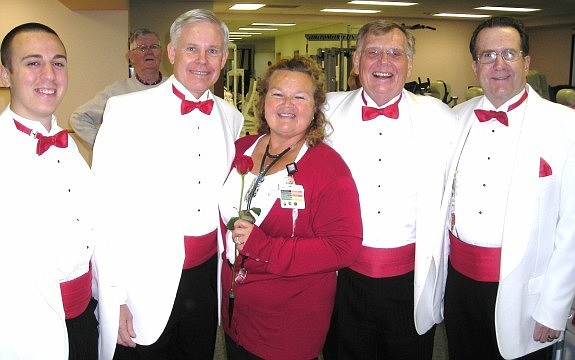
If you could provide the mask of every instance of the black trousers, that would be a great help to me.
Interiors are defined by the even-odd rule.
[[[498,282],[478,282],[456,271],[449,263],[448,273],[444,301],[444,312],[449,356],[449,360],[468,360],[503,359],[500,354],[497,343],[495,325],[495,305],[498,287]],[[525,360],[550,360],[552,356],[552,346],[536,351],[519,358]]]
[[[69,360],[98,360],[98,339],[99,335],[98,328],[98,322],[94,312],[98,302],[92,298],[87,308],[82,314],[75,318],[65,320],[67,329],[69,345]]]
[[[138,345],[134,349],[117,344],[114,359],[119,360],[213,360],[217,328],[217,258],[215,254],[210,260],[194,268],[183,270],[172,311],[165,329],[157,341],[149,346]]]
[[[240,346],[226,333],[225,338],[226,354],[227,360],[261,360],[263,359],[251,353],[244,348]],[[313,359],[301,359],[304,360],[316,360],[317,358]]]
[[[413,272],[400,276],[388,278],[370,278],[347,268],[339,271],[334,312],[323,355],[326,360],[362,360],[376,360],[380,359],[393,360],[428,360],[432,359],[435,326],[423,335],[418,335],[414,324],[413,309],[414,305]]]
[[[240,346],[227,334],[225,334],[225,338],[226,354],[227,360],[261,360],[263,359],[251,353],[244,348]]]

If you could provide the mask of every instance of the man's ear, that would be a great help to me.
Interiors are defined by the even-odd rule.
[[[167,46],[168,58],[171,64],[174,65],[175,59],[175,48],[171,41]]]
[[[3,86],[6,87],[10,87],[10,78],[8,69],[5,66],[1,65],[0,66],[0,80]]]

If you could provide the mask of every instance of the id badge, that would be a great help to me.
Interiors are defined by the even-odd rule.
[[[303,185],[291,184],[285,184],[280,187],[280,202],[282,208],[293,209],[305,209],[304,190]]]

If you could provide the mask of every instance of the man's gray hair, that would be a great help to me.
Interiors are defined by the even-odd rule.
[[[407,40],[408,47],[407,52],[407,57],[412,57],[415,53],[415,37],[401,25],[397,23],[386,20],[380,19],[375,21],[368,23],[362,26],[358,33],[357,40],[357,51],[362,51],[363,41],[366,35],[371,33],[376,35],[385,34],[395,29],[400,30],[405,36]]]
[[[158,34],[146,28],[139,28],[134,31],[130,36],[129,41],[129,49],[131,50],[135,49],[138,45],[137,40],[140,36],[151,35],[155,36],[158,41],[160,40]]]
[[[227,25],[218,18],[212,11],[205,9],[193,9],[179,16],[170,27],[170,40],[174,48],[176,45],[182,30],[185,26],[199,22],[205,21],[210,22],[220,27],[224,39],[223,52],[227,54],[229,42],[229,31]]]

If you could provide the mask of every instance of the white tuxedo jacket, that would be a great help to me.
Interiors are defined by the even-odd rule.
[[[13,114],[7,107],[0,115],[0,167],[2,171],[2,179],[0,183],[0,290],[0,359],[68,359],[68,337],[59,279],[72,273],[62,274],[66,270],[77,271],[86,267],[98,247],[94,240],[94,204],[91,200],[93,193],[93,177],[88,166],[79,153],[73,140],[69,138],[67,148],[52,147],[40,157],[35,152],[37,142],[16,128]],[[97,263],[93,261],[92,268],[94,280],[98,273]],[[96,281],[94,282],[93,294],[97,298]],[[70,197],[61,196],[71,190]],[[53,132],[60,130],[54,123]]]
[[[97,136],[94,148],[93,165],[99,196],[105,210],[101,215],[99,224],[100,236],[109,248],[113,261],[100,271],[100,302],[102,338],[117,338],[119,305],[126,301],[134,317],[135,342],[144,345],[154,343],[163,332],[173,306],[185,256],[184,235],[202,235],[214,230],[218,223],[217,198],[213,197],[216,221],[197,221],[196,233],[184,233],[184,225],[191,220],[182,218],[197,203],[212,202],[208,197],[213,189],[223,184],[235,155],[234,141],[239,136],[243,122],[242,114],[222,99],[214,96],[214,106],[208,121],[214,121],[205,136],[191,136],[189,129],[192,113],[185,116],[180,115],[181,100],[172,92],[173,77],[155,88],[110,98],[107,104],[102,125]],[[208,189],[207,194],[193,194],[193,203],[185,203],[182,194],[191,192],[194,174],[207,173],[214,179],[214,184],[201,184]],[[199,146],[217,158],[218,162],[200,169],[195,162],[190,162],[192,149]],[[114,350],[102,345],[100,352],[101,359],[110,360]],[[216,224],[209,229],[207,223]]]
[[[448,209],[446,203],[442,203],[445,181],[451,157],[453,136],[455,127],[455,118],[450,108],[437,99],[431,97],[415,95],[403,90],[403,96],[409,109],[410,119],[400,113],[399,121],[411,121],[413,125],[414,144],[416,144],[417,163],[413,165],[417,172],[417,190],[416,249],[414,293],[414,321],[418,333],[423,334],[435,324],[443,321],[442,304],[444,284],[443,231]],[[343,149],[347,146],[352,146],[363,140],[353,136],[354,128],[362,125],[361,109],[364,104],[361,96],[362,88],[348,92],[329,93],[326,115],[334,127],[334,149]],[[349,163],[343,150],[342,157]],[[363,219],[364,224],[371,219]],[[331,144],[329,137],[327,142]]]
[[[556,330],[564,329],[575,291],[575,262],[573,258],[575,251],[575,110],[543,99],[527,84],[528,92],[525,114],[517,147],[514,151],[514,159],[504,221],[499,284],[495,313],[495,321],[499,350],[505,359],[516,358],[549,345],[536,342],[532,339],[535,321]],[[452,184],[455,170],[472,123],[477,120],[473,112],[483,98],[477,97],[455,107],[462,133],[459,138],[447,184]],[[541,157],[549,164],[552,170],[552,176],[539,177]],[[452,191],[450,185],[445,192]],[[449,241],[446,233],[445,242]]]

